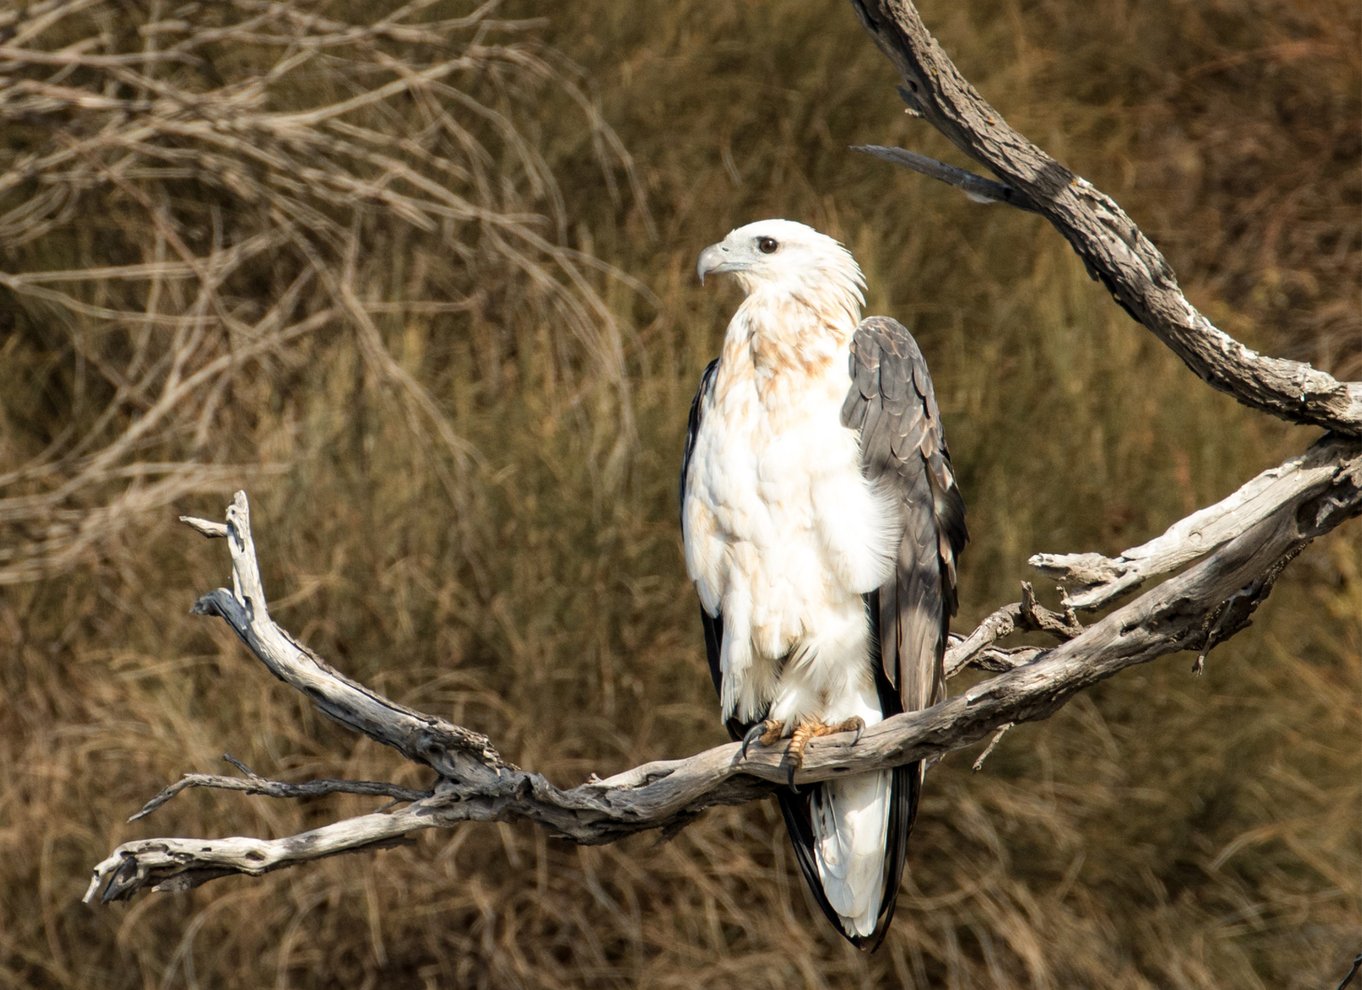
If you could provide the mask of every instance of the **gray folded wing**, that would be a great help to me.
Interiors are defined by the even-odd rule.
[[[903,526],[894,574],[867,599],[877,634],[882,673],[896,692],[905,712],[928,707],[944,697],[943,661],[950,618],[956,611],[956,561],[967,540],[963,502],[955,478],[927,365],[913,337],[901,323],[885,317],[867,317],[858,327],[851,346],[850,369],[852,384],[842,410],[842,424],[859,432],[864,476],[900,494]]]

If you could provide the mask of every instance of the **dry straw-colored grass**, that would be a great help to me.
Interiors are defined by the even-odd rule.
[[[933,365],[976,537],[963,567],[965,625],[1014,593],[1029,552],[1128,547],[1307,442],[1310,434],[1249,413],[1199,383],[1111,304],[1042,221],[964,198],[844,150],[868,140],[951,154],[896,104],[890,71],[842,3],[536,4],[44,1],[0,13],[0,987],[232,987],[1277,987],[1329,985],[1361,948],[1362,566],[1349,528],[1296,562],[1251,629],[1213,653],[1201,679],[1177,658],[1105,683],[1049,722],[1013,730],[979,775],[954,758],[932,772],[894,933],[870,959],[834,939],[807,904],[773,808],[715,811],[674,839],[577,850],[528,829],[469,827],[394,850],[97,910],[77,904],[89,867],[119,840],[149,834],[284,834],[369,805],[345,797],[298,806],[196,792],[132,827],[122,820],[181,770],[214,770],[224,749],[272,776],[417,777],[386,753],[328,723],[252,665],[224,630],[183,615],[194,594],[225,579],[225,556],[172,524],[178,511],[215,516],[233,486],[249,486],[277,617],[340,667],[398,697],[488,732],[507,756],[565,782],[720,740],[676,537],[674,480],[687,401],[735,297],[691,284],[695,253],[735,224],[767,214],[802,218],[847,240],[868,270],[874,307],[911,322]],[[1166,251],[1195,302],[1249,345],[1362,375],[1360,26],[1349,3],[1203,4],[990,1],[924,4],[924,15],[965,72],[1015,125],[1116,196]]]

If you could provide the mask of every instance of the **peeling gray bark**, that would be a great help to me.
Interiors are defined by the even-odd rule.
[[[1046,554],[1031,559],[1042,572],[1070,583],[1063,613],[1041,608],[1025,585],[1021,601],[998,608],[968,636],[953,638],[946,661],[950,673],[972,666],[1001,673],[930,709],[889,719],[864,731],[811,741],[796,780],[801,783],[930,759],[978,742],[1008,724],[1046,718],[1077,694],[1130,666],[1186,649],[1203,654],[1247,625],[1283,569],[1308,543],[1362,512],[1362,383],[1342,383],[1303,364],[1256,355],[1213,326],[1186,300],[1164,258],[1114,203],[1007,126],[950,63],[907,0],[852,0],[867,29],[903,74],[909,106],[1002,180],[997,183],[895,148],[868,150],[957,186],[976,199],[1006,203],[1046,215],[1127,311],[1173,349],[1204,380],[1256,409],[1335,431],[1298,456],[1254,479],[1231,496],[1173,525],[1162,536],[1110,558],[1095,554]],[[281,797],[343,790],[389,796],[403,807],[348,819],[282,839],[144,839],[123,844],[95,868],[84,900],[119,901],[144,890],[184,889],[229,874],[255,875],[333,855],[391,845],[420,830],[472,821],[529,822],[576,843],[603,843],[648,830],[677,831],[709,807],[753,801],[784,784],[783,751],[726,744],[684,759],[650,763],[564,789],[503,759],[486,736],[397,703],[344,676],[277,626],[269,616],[244,493],[238,493],[223,522],[183,520],[205,536],[228,538],[234,587],[209,592],[193,611],[222,618],[272,674],[309,697],[319,711],[433,771],[430,790],[418,793],[380,782],[317,781],[294,784],[264,780],[239,765],[243,778],[190,775],[149,802],[140,817],[189,787],[221,787]],[[1108,606],[1144,582],[1186,568],[1086,627],[1073,612]],[[1062,642],[1052,647],[999,648],[997,642],[1022,629],[1046,631]]]

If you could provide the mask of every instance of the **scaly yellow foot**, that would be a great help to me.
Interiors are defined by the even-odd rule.
[[[803,764],[805,750],[810,740],[817,737],[851,731],[856,733],[855,743],[866,725],[861,717],[852,717],[840,722],[831,724],[816,720],[802,720],[797,723],[791,736],[786,755],[788,763],[788,781],[790,788],[794,788],[794,777]],[[745,758],[749,745],[755,741],[769,747],[782,737],[782,723],[768,718],[754,727],[744,736],[741,755]]]

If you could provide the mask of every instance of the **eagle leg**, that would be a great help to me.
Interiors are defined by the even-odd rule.
[[[841,722],[830,724],[815,720],[801,721],[796,726],[787,749],[788,769],[788,782],[790,787],[797,790],[794,783],[795,774],[802,767],[805,749],[810,740],[817,737],[851,731],[856,733],[853,745],[858,742],[865,725],[862,718],[854,716]]]

